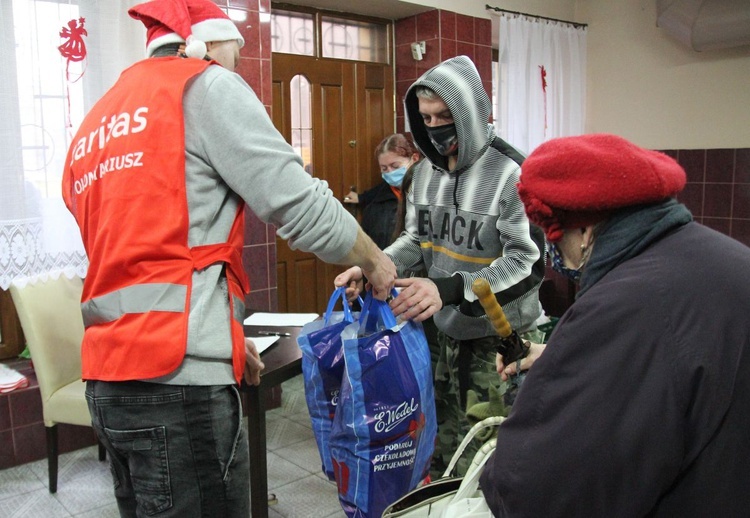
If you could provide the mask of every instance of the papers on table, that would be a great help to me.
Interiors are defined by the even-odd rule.
[[[248,336],[248,338],[253,341],[259,354],[261,354],[279,340],[279,336],[259,336],[261,337],[253,336]]]
[[[315,313],[269,313],[255,312],[244,320],[244,325],[271,326],[283,326],[300,327],[316,319],[319,315]]]

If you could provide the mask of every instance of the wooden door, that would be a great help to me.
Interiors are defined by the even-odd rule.
[[[290,143],[292,135],[290,81],[297,75],[305,76],[310,85],[312,120],[312,141],[311,174],[327,181],[335,197],[340,200],[353,184],[360,193],[380,181],[380,174],[373,154],[375,146],[385,136],[393,132],[395,118],[393,96],[393,71],[390,65],[375,64],[274,53],[272,59],[273,105],[272,117],[275,125]],[[277,278],[279,311],[292,312],[323,312],[333,287],[333,278],[346,267],[325,264],[312,254],[291,250],[285,241],[277,238]]]

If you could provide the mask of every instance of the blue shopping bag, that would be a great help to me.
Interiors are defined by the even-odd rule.
[[[359,320],[346,327],[342,334],[344,351],[345,369],[330,438],[330,451],[341,504],[347,516],[379,517],[387,506],[417,486],[428,474],[437,431],[432,370],[429,350],[421,324],[410,321],[398,325],[388,304],[367,293]]]
[[[335,414],[344,367],[343,348],[341,338],[341,334],[345,327],[355,321],[356,314],[352,313],[345,296],[345,287],[340,287],[335,289],[331,296],[323,319],[314,321],[304,325],[296,341],[302,351],[302,367],[306,401],[315,438],[321,458],[323,472],[333,481],[334,473],[329,448],[329,439],[332,422]],[[335,312],[334,308],[340,299],[344,310]]]

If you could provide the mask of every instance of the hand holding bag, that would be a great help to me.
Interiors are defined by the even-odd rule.
[[[341,332],[356,319],[350,309],[345,294],[346,287],[340,287],[335,289],[329,300],[323,319],[310,322],[303,327],[297,340],[303,354],[302,365],[306,401],[314,434],[321,459],[323,472],[333,481],[334,474],[329,445],[330,432],[338,401],[344,366],[343,347],[341,339]],[[339,312],[334,312],[335,305],[340,300],[344,309]]]
[[[485,464],[496,448],[496,439],[492,439],[483,445],[475,455],[464,477],[453,477],[455,467],[469,443],[486,428],[499,426],[505,418],[501,416],[491,416],[475,424],[463,439],[442,477],[426,485],[416,488],[386,508],[382,514],[382,518],[491,518],[492,514],[479,487],[479,480]]]

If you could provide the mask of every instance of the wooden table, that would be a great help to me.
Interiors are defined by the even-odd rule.
[[[267,391],[272,388],[302,373],[302,353],[296,341],[302,327],[245,326],[245,336],[258,336],[258,331],[289,333],[290,337],[280,337],[278,341],[263,353],[261,358],[266,368],[261,373],[261,382],[259,386],[250,386],[243,382],[242,389],[244,393],[248,416],[248,434],[250,465],[251,514],[255,518],[268,518],[268,487],[266,445],[266,420],[265,416]]]

